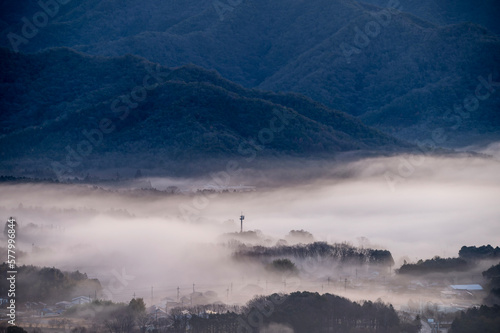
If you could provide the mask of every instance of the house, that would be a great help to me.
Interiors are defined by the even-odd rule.
[[[205,310],[203,313],[197,314],[201,317],[207,319],[211,316],[209,315],[215,315],[219,313],[214,311],[209,310]]]
[[[454,290],[461,291],[470,291],[468,292],[475,291],[483,291],[483,289],[481,285],[477,284],[471,284],[467,285],[450,285],[450,288]]]
[[[25,303],[25,307],[27,310],[36,311],[41,311],[42,309],[47,307],[47,304],[40,302],[27,302]]]
[[[91,298],[90,298],[86,296],[80,296],[73,298],[71,301],[72,305],[77,305],[90,303],[92,302]]]
[[[41,311],[41,317],[55,317],[60,315],[60,313],[59,313],[53,309],[46,307],[48,308],[43,308]]]
[[[482,294],[484,290],[481,285],[477,284],[469,284],[467,285],[451,285],[449,286],[449,290],[454,293],[456,298],[463,299],[467,299],[472,300],[477,298],[481,298],[485,295],[482,295]]]
[[[65,301],[63,301],[59,302],[55,304],[57,308],[63,309],[67,309],[71,308],[71,307],[76,304],[74,304],[71,302]]]
[[[167,312],[163,309],[155,305],[152,306],[146,309],[146,312],[156,320],[162,318],[168,318]]]
[[[158,307],[166,309],[170,309],[179,306],[181,306],[181,303],[171,298],[167,297],[165,298],[163,298],[157,305]]]

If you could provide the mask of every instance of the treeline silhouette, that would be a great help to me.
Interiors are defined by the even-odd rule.
[[[439,273],[444,273],[456,271],[462,271],[468,269],[470,265],[466,260],[459,258],[442,258],[438,256],[424,261],[420,260],[415,264],[403,264],[396,272],[400,274],[410,274],[414,275],[432,273],[441,272]]]
[[[484,306],[477,308],[471,308],[466,311],[461,313],[459,317],[454,320],[449,333],[468,333],[472,332],[491,333],[496,333],[500,332],[500,305],[496,305],[492,307]]]
[[[241,332],[259,332],[266,327],[273,324],[288,328],[290,332],[301,333],[318,332],[337,332],[404,333],[418,332],[420,328],[420,322],[417,318],[409,322],[402,322],[393,307],[384,303],[367,301],[361,304],[335,295],[306,292],[296,292],[289,295],[281,295],[259,296],[248,302],[241,314],[230,312],[223,314],[209,314],[193,315],[189,317],[178,315],[173,318],[174,322],[169,332],[184,332],[187,326],[191,327],[191,332],[195,333],[216,332],[224,333]]]
[[[331,259],[345,263],[362,264],[367,263],[371,264],[394,265],[394,261],[390,251],[384,250],[378,250],[362,248],[358,248],[345,243],[339,244],[328,244],[325,242],[315,242],[308,244],[301,244],[290,246],[274,246],[270,247],[260,246],[242,246],[235,252],[234,256],[239,259],[250,258],[254,258],[291,257],[299,259],[314,258]]]
[[[56,268],[43,267],[43,268],[30,265],[23,265],[16,268],[17,272],[16,279],[16,303],[35,302],[53,303],[65,300],[70,300],[77,296],[82,296],[93,295],[100,292],[102,288],[98,279],[88,279],[87,275],[78,271],[70,272],[64,272]],[[0,288],[5,294],[9,287],[9,281],[5,278],[0,280]],[[6,263],[0,264],[0,274],[5,277],[10,269]]]
[[[500,305],[500,264],[492,266],[487,270],[482,272],[483,276],[487,282],[486,288],[489,292],[488,296],[485,298],[484,303],[487,305]]]
[[[478,247],[474,246],[463,246],[458,253],[460,257],[448,258],[442,258],[436,255],[434,258],[425,260],[420,260],[416,263],[409,263],[405,262],[396,272],[400,274],[412,274],[416,275],[420,274],[437,273],[444,273],[456,271],[463,271],[474,267],[477,262],[483,260],[490,260],[500,258],[500,248],[498,247],[494,248],[490,245],[482,246]]]
[[[460,249],[459,253],[459,257],[468,260],[484,260],[500,258],[500,249],[498,246],[494,248],[489,244],[485,246],[484,245],[479,247],[473,246],[464,246]]]

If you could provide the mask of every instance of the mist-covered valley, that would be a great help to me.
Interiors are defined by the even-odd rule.
[[[462,246],[497,245],[500,186],[497,157],[459,156],[402,155],[390,157],[377,157],[342,163],[323,162],[305,170],[305,162],[291,160],[276,167],[230,175],[224,170],[197,179],[176,179],[164,177],[147,177],[147,172],[142,170],[142,178],[131,178],[126,189],[117,181],[94,180],[91,184],[5,181],[1,185],[1,214],[15,217],[18,223],[18,249],[24,253],[18,262],[39,266],[57,267],[66,271],[78,270],[98,279],[102,286],[101,297],[116,301],[128,301],[135,295],[144,299],[148,305],[156,304],[166,297],[176,300],[179,286],[179,298],[195,292],[215,291],[219,302],[242,305],[256,295],[297,291],[333,292],[357,300],[378,298],[404,308],[412,297],[407,290],[418,277],[397,276],[394,272],[404,264],[439,256],[443,258],[455,257]],[[235,253],[250,251],[252,246],[283,247],[315,242],[351,247],[363,254],[363,249],[388,250],[392,261],[378,264],[367,257],[355,262],[310,254],[301,256],[275,254],[247,260],[235,259]],[[481,272],[492,265],[489,261],[466,270],[442,273],[438,279],[441,283],[457,284],[482,283]],[[268,267],[274,259],[288,258],[298,269],[292,274],[277,273]],[[290,230],[303,230],[307,238],[294,238]],[[392,288],[388,281],[394,281],[402,287],[402,292]],[[134,184],[150,184],[149,188],[134,188]],[[241,213],[245,216],[242,235],[240,220]]]

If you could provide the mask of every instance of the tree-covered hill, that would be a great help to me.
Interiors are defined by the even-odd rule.
[[[328,244],[324,242],[316,242],[308,244],[301,244],[290,246],[275,246],[271,247],[259,246],[242,246],[235,252],[234,257],[240,260],[248,258],[253,259],[267,260],[275,258],[290,258],[298,260],[306,260],[304,259],[319,260],[328,263],[367,264],[390,266],[394,265],[394,261],[390,252],[386,250],[380,250],[364,248],[359,248],[346,244]]]
[[[458,253],[459,257],[447,258],[442,258],[436,255],[434,258],[424,260],[420,259],[415,263],[409,263],[405,262],[396,272],[403,275],[421,275],[433,273],[463,272],[471,269],[477,266],[480,261],[497,259],[500,255],[500,247],[495,248],[490,245],[483,246],[478,247],[474,246],[463,246]],[[486,277],[485,272],[482,274]]]
[[[172,69],[163,67],[134,56],[111,58],[84,55],[65,48],[56,48],[33,54],[14,53],[5,49],[0,49],[0,93],[1,123],[0,146],[3,168],[13,168],[22,163],[26,165],[41,162],[41,167],[56,168],[61,173],[93,166],[104,168],[127,164],[131,167],[137,164],[152,167],[175,161],[234,156],[253,159],[257,152],[262,156],[284,155],[289,156],[331,155],[336,152],[354,150],[396,150],[410,146],[365,125],[355,118],[337,110],[330,109],[303,96],[295,94],[278,94],[247,89],[223,79],[217,74],[192,65]]]
[[[240,314],[232,312],[212,314],[200,314],[195,309],[189,317],[175,316],[171,332],[183,332],[188,327],[197,332],[219,332],[223,333],[242,332],[293,332],[297,333],[316,332],[352,332],[367,333],[371,332],[390,333],[417,333],[421,326],[419,320],[404,321],[399,318],[397,313],[391,305],[378,302],[373,303],[369,301],[357,303],[335,295],[304,292],[297,292],[287,295],[276,294],[256,297],[247,303]]]
[[[480,2],[472,0],[443,0],[439,1],[429,0],[422,0],[417,2],[411,1],[402,2],[402,10],[409,13],[436,24],[443,25],[455,24],[463,22],[472,22],[483,26],[495,33],[500,35],[500,22],[497,20],[500,15],[500,8],[496,0],[484,0]],[[382,7],[388,5],[388,0],[359,0],[359,2],[372,4]]]
[[[432,273],[440,273],[461,272],[465,271],[471,268],[473,265],[469,263],[465,260],[460,258],[441,258],[437,256],[433,258],[425,260],[420,260],[415,264],[409,264],[407,263],[401,266],[397,271],[400,274],[405,275],[414,276]]]
[[[459,254],[460,258],[472,261],[483,260],[490,260],[500,258],[500,247],[494,247],[489,244],[488,245],[478,246],[480,247],[472,246],[464,246],[460,249]]]
[[[56,46],[68,46],[87,53],[110,56],[136,54],[168,67],[184,65],[190,63],[220,72],[222,76],[247,87],[256,87],[268,90],[298,92],[326,105],[360,117],[364,122],[406,140],[434,138],[434,131],[445,131],[446,139],[433,140],[439,145],[468,145],[475,142],[499,139],[500,125],[498,84],[500,77],[500,41],[498,36],[481,26],[499,8],[490,0],[471,10],[471,2],[463,1],[454,5],[410,4],[395,0],[377,4],[381,7],[352,0],[270,1],[226,1],[190,0],[180,4],[173,1],[142,1],[140,5],[132,1],[122,2],[95,0],[58,5],[57,14],[28,38],[23,37],[23,26],[42,10],[35,0],[22,7],[7,0],[0,5],[2,29],[0,44],[26,53]],[[407,14],[406,10],[432,22]],[[13,41],[13,33],[22,38]],[[434,13],[430,17],[420,13]],[[451,15],[456,19],[445,19]]]
[[[78,271],[72,272],[64,272],[56,268],[31,266],[31,265],[17,266],[16,285],[16,293],[15,297],[16,303],[23,304],[27,302],[40,302],[53,304],[57,302],[70,300],[75,297],[100,294],[102,288],[98,279],[89,279],[86,274]],[[0,287],[4,292],[3,297],[6,298],[9,287],[9,281],[5,278],[0,281]],[[8,265],[4,263],[0,265],[0,270],[3,277],[8,277],[7,271],[9,271]]]
[[[459,317],[454,320],[449,333],[470,333],[475,332],[494,333],[500,330],[500,305],[496,305],[492,307],[482,306],[478,308],[476,307],[469,309],[465,312],[462,312]]]

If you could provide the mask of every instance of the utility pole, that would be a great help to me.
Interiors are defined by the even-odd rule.
[[[346,292],[347,279],[346,277],[345,280],[345,290]]]
[[[177,288],[177,303],[179,300],[179,292],[180,288],[178,286]]]
[[[195,284],[193,282],[193,294],[195,291]]]

